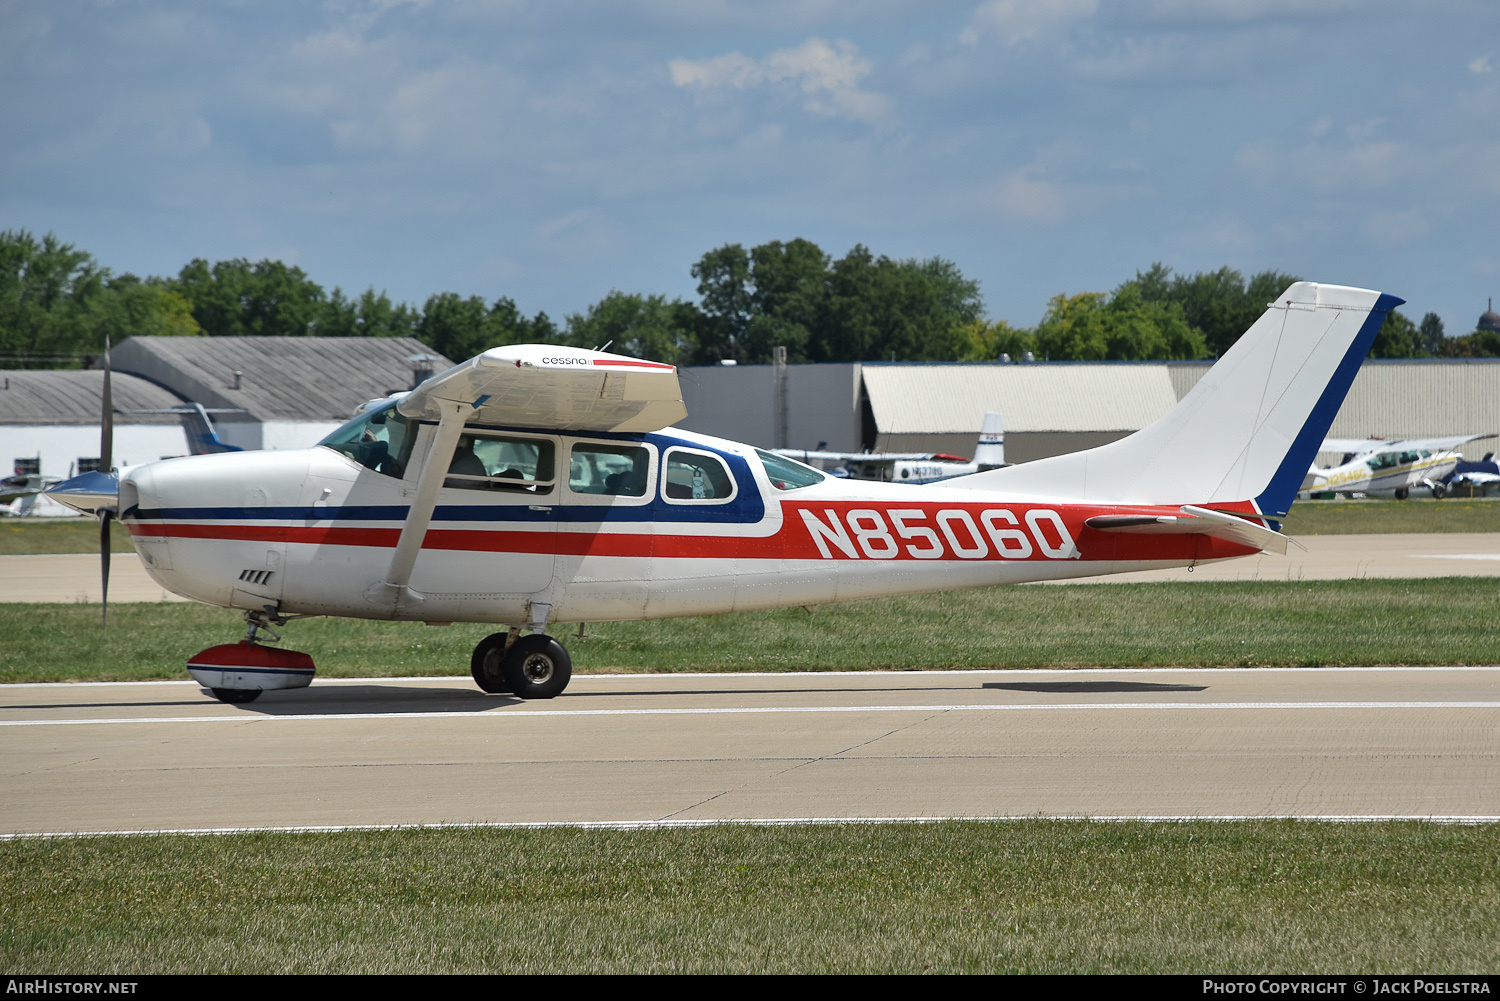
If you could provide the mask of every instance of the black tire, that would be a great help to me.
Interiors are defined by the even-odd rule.
[[[1444,499],[1447,495],[1448,489],[1446,484],[1439,482],[1432,485],[1432,495],[1435,500],[1439,500]]]
[[[1394,494],[1395,499],[1404,501],[1408,498],[1409,494],[1408,488],[1403,487],[1395,490]]]
[[[471,659],[471,676],[481,690],[493,694],[502,694],[512,691],[506,681],[502,667],[502,660],[508,633],[503,632],[490,635],[477,644]]]
[[[263,692],[259,689],[252,690],[221,688],[211,688],[211,693],[217,700],[230,704],[243,704],[255,701]]]
[[[565,689],[571,677],[571,660],[563,646],[551,637],[543,634],[532,634],[518,639],[502,661],[502,672],[512,693],[524,699],[547,699],[555,697]]]

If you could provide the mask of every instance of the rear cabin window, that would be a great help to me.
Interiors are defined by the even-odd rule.
[[[663,494],[668,501],[696,501],[725,502],[735,494],[735,483],[720,458],[704,453],[671,448],[666,455]]]
[[[397,403],[393,400],[359,416],[335,431],[319,443],[345,455],[367,468],[386,475],[400,478],[404,476],[415,436],[416,424],[403,417],[395,408]]]
[[[570,460],[569,487],[573,493],[628,497],[644,497],[649,487],[650,465],[650,451],[645,447],[626,444],[580,443],[572,446]]]
[[[459,439],[444,485],[450,487],[545,494],[551,492],[555,484],[555,445],[551,440],[480,434],[463,434]]]

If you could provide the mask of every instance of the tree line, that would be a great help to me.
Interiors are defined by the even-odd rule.
[[[1214,358],[1223,353],[1296,277],[1271,270],[1246,277],[1231,268],[1183,276],[1158,262],[1112,291],[1055,295],[1038,325],[1026,329],[987,319],[978,284],[945,258],[894,260],[858,244],[837,260],[809,240],[773,241],[748,249],[731,243],[707,252],[691,268],[698,301],[614,290],[584,310],[554,322],[544,311],[527,317],[511,299],[437,292],[418,309],[369,288],[356,297],[318,285],[301,268],[272,260],[191,261],[172,277],[116,275],[87,254],[49,234],[40,239],[25,231],[0,232],[0,368],[73,367],[102,352],[106,337],[116,342],[135,335],[218,336],[412,336],[455,361],[505,343],[553,343],[592,347],[675,364],[764,363],[782,346],[791,362],[1022,360],[1145,360]],[[1436,314],[1428,313],[1418,325],[1394,311],[1377,336],[1372,357],[1500,357],[1500,336],[1488,330],[1448,339]]]

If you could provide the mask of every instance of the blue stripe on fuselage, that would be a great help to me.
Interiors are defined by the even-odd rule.
[[[1285,514],[1295,497],[1380,328],[1389,312],[1406,300],[1382,293],[1351,343],[1346,353],[1271,480],[1255,501],[1260,513],[1273,516]],[[1272,523],[1273,530],[1280,531],[1280,523]]]

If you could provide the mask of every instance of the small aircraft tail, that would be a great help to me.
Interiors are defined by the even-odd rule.
[[[1001,414],[994,411],[987,411],[984,417],[973,461],[983,469],[1004,466],[1005,462],[1003,425]]]
[[[219,438],[205,408],[200,404],[195,403],[176,409],[180,413],[191,454],[197,455],[241,451],[239,447],[225,444]]]
[[[1149,426],[1121,440],[1096,448],[948,480],[949,486],[1006,492],[1020,498],[1068,498],[1107,503],[1216,505],[1250,501],[1258,512],[1273,518],[1286,513],[1387,313],[1405,300],[1371,290],[1302,282],[1290,286],[1172,410]]]

